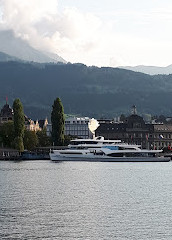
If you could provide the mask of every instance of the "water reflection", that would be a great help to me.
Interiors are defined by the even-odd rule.
[[[0,239],[92,239],[117,239],[121,240],[126,239],[171,239],[172,233],[171,225],[172,205],[172,179],[171,175],[172,169],[172,163],[113,163],[69,162],[53,163],[50,161],[24,161],[22,162],[0,162]]]

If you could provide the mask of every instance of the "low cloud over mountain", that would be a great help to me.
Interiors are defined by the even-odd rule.
[[[28,42],[18,37],[16,37],[12,30],[6,30],[4,31],[0,31],[0,52],[2,52],[19,59],[26,61],[30,61],[42,63],[49,62],[56,62],[54,63],[61,62],[66,63],[66,61],[62,58],[59,56],[55,54],[44,52],[37,50],[34,48],[30,46]]]

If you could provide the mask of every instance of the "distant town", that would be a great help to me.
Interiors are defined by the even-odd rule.
[[[96,136],[102,136],[106,139],[118,139],[126,143],[139,145],[143,148],[152,149],[162,149],[165,151],[171,151],[172,143],[172,118],[163,116],[152,119],[148,117],[145,121],[138,113],[135,104],[131,109],[131,113],[129,116],[121,115],[120,117],[112,119],[96,119],[88,117],[66,117],[64,123],[64,145],[68,145],[71,138],[93,138]],[[33,120],[24,114],[24,128],[25,126],[24,147],[25,151],[39,151],[44,149],[44,153],[48,154],[49,149],[56,146],[52,139],[52,123],[48,122],[48,118]],[[0,111],[0,157],[1,159],[13,156],[13,158],[18,157],[21,153],[14,149],[10,141],[12,132],[7,124],[14,121],[14,111],[7,101]]]

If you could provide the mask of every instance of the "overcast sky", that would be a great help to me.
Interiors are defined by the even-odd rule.
[[[93,0],[0,0],[0,29],[12,29],[16,35],[26,40],[34,47],[43,50],[54,52],[61,56],[66,60],[72,62],[80,62],[89,65],[103,66],[150,65],[164,66],[172,64],[172,0]]]

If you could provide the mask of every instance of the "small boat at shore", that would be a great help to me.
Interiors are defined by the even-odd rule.
[[[50,159],[49,154],[36,152],[29,151],[25,151],[21,154],[20,159],[21,160],[48,160]]]
[[[83,161],[106,162],[170,162],[171,158],[160,156],[159,155],[163,150],[155,150],[141,149],[139,145],[123,143],[119,140],[106,140],[102,137],[97,137],[93,139],[79,139],[71,140],[71,142],[66,149],[54,150],[50,151],[50,159],[53,161]]]

